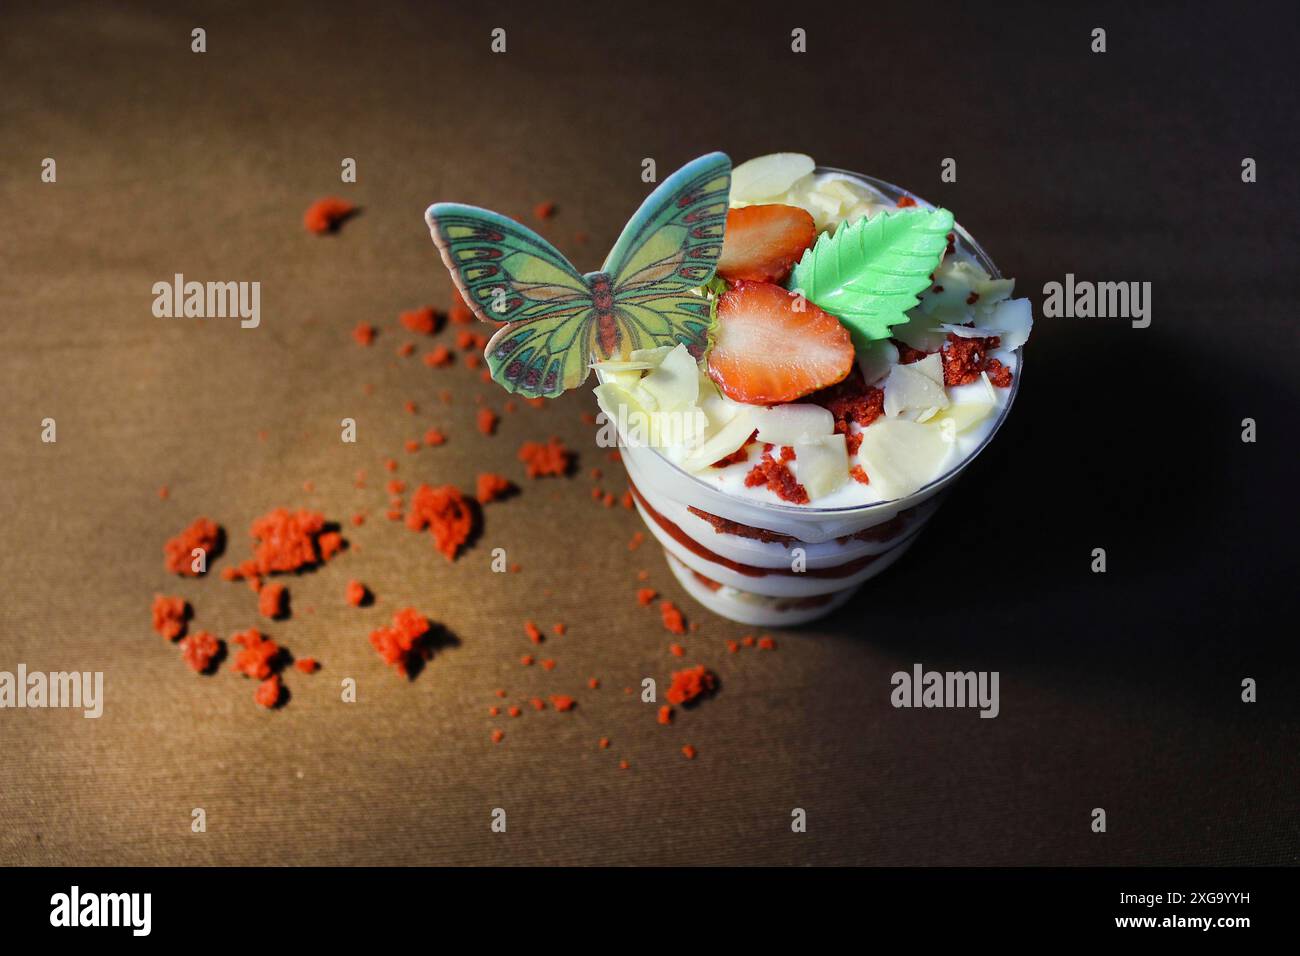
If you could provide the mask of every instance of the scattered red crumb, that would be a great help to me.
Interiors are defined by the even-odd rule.
[[[686,652],[680,644],[674,643],[670,645],[669,650],[672,655],[678,657],[684,657]]]
[[[621,500],[621,503],[624,508],[628,510],[633,510],[635,506],[634,502],[634,498],[630,490],[624,493]]]
[[[152,608],[152,628],[166,639],[172,641],[184,634],[188,612],[187,602],[182,597],[170,597],[155,593]]]
[[[754,647],[756,642],[754,635],[745,635],[742,639],[742,644],[746,647]]]
[[[716,677],[702,664],[695,667],[674,672],[672,676],[672,682],[665,696],[670,703],[677,705],[688,704],[704,695],[712,693],[716,686]]]
[[[511,400],[507,400],[503,405],[504,412],[509,413],[514,413],[517,409],[517,405],[515,401]]]
[[[399,346],[395,351],[398,356],[403,358],[410,357],[416,350],[414,343],[406,342]]]
[[[685,758],[692,761],[696,756],[697,752],[695,747],[689,744],[682,746],[681,751]]]
[[[855,455],[861,443],[861,433],[853,434],[849,427],[850,423],[855,423],[864,428],[883,414],[884,391],[872,386],[867,386],[860,370],[855,366],[843,381],[808,397],[807,401],[827,408],[833,415],[835,432],[846,436],[847,451],[850,456]]]
[[[160,500],[167,500],[170,494],[168,486],[164,485],[159,487],[157,494]]]
[[[304,227],[309,231],[318,235],[336,231],[340,224],[355,212],[356,207],[350,203],[334,197],[326,197],[315,201],[306,210],[303,217]]]
[[[507,712],[510,717],[516,718],[522,715],[522,711],[520,707],[511,705],[508,709]]]
[[[685,633],[685,621],[682,613],[672,601],[664,601],[659,604],[663,626],[671,633],[680,635]]]
[[[852,478],[862,484],[869,484],[870,480],[868,475],[862,465],[856,464],[850,468],[849,473]]]
[[[387,471],[394,472],[398,470],[398,463],[395,459],[389,458],[384,460],[384,466]]]
[[[282,692],[281,682],[279,675],[273,675],[260,683],[254,694],[256,703],[265,708],[272,709],[279,703]]]
[[[463,350],[475,347],[477,340],[475,333],[468,329],[463,329],[457,333],[456,340],[457,347]]]
[[[239,565],[232,578],[261,576],[295,571],[327,561],[344,546],[343,539],[337,531],[325,531],[326,523],[321,513],[303,509],[293,512],[283,508],[277,508],[255,520],[251,526],[251,535],[258,542],[252,558]]]
[[[491,733],[491,739],[494,744],[499,743],[503,740],[505,735],[503,730],[495,729]]]
[[[433,368],[438,368],[448,366],[454,362],[454,357],[450,350],[444,345],[439,345],[423,356],[422,360],[426,366]]]
[[[591,495],[592,499],[598,502],[602,499],[603,493],[601,489],[597,487],[593,487],[591,491]]]
[[[625,759],[619,761],[619,770],[626,770],[630,768],[630,763]]]
[[[599,678],[592,677],[588,679],[587,684],[588,688],[594,690],[599,688],[600,684]]]
[[[543,668],[548,671],[554,670],[556,666],[556,662],[552,659],[544,659],[539,662]]]
[[[606,749],[610,746],[610,739],[607,737],[601,737],[598,742],[598,746],[601,750]]]
[[[370,596],[370,591],[365,585],[358,581],[354,580],[350,580],[346,586],[345,597],[348,604],[355,607],[360,607],[365,603]]]
[[[470,324],[476,320],[473,312],[463,301],[459,300],[449,308],[448,317],[450,322],[461,325]]]
[[[662,725],[668,725],[672,722],[673,708],[668,705],[663,705],[658,709],[657,718],[657,722]]]
[[[421,442],[416,439],[409,439],[404,442],[404,447],[407,452],[413,454],[419,451],[421,447]]]
[[[524,623],[525,634],[533,644],[540,644],[545,639],[542,633],[533,621],[529,620]]]
[[[945,385],[951,386],[969,384],[979,379],[981,372],[990,371],[990,382],[1000,387],[1008,387],[1012,380],[1011,372],[999,360],[987,358],[986,352],[999,347],[1000,338],[996,336],[967,338],[949,332],[940,353],[942,358]]]
[[[603,497],[602,501],[606,508],[612,508],[616,504],[617,500],[614,494],[609,492],[606,492]]]
[[[446,437],[438,428],[429,428],[424,435],[424,443],[432,447],[440,446],[446,443]]]
[[[180,533],[166,542],[164,546],[165,566],[167,570],[183,576],[194,577],[201,576],[204,572],[193,571],[193,549],[202,549],[205,553],[205,565],[214,556],[222,541],[222,528],[206,517],[199,517]]]
[[[534,207],[533,213],[536,218],[543,221],[548,220],[554,216],[556,209],[556,204],[552,201],[547,200],[539,203]]]
[[[559,636],[564,636],[567,630],[567,626],[563,623],[555,623],[552,628],[553,633]]]
[[[504,699],[507,695],[507,691],[504,689],[498,689],[493,693],[499,698]]]
[[[769,650],[776,650],[776,644],[773,638],[767,634],[758,639],[757,645],[760,649]]]
[[[566,712],[572,710],[576,705],[576,701],[573,697],[566,695],[550,695],[551,702],[555,709],[560,712]]]
[[[637,600],[639,605],[643,607],[650,605],[658,595],[658,592],[652,588],[642,588],[637,590]]]
[[[733,639],[727,639],[725,643],[729,653],[737,653],[740,647],[739,643]]]
[[[537,478],[548,476],[563,476],[569,472],[573,459],[573,453],[566,449],[558,438],[552,437],[547,443],[533,442],[526,442],[520,447],[517,458],[525,464],[528,477]]]
[[[546,706],[545,702],[542,698],[536,697],[530,698],[530,703],[535,710],[540,711],[544,710]]]
[[[776,494],[779,499],[798,504],[807,504],[810,500],[806,490],[797,480],[786,464],[789,459],[793,457],[793,449],[789,446],[782,446],[779,460],[771,456],[771,446],[767,446],[759,460],[745,476],[745,487],[764,487]]]
[[[588,412],[582,412],[580,415],[580,419],[585,425],[594,426],[597,424],[597,419],[594,413]]]
[[[494,717],[499,716],[501,712],[501,707],[494,705],[488,708],[489,715]]]
[[[451,485],[432,487],[421,483],[412,496],[406,521],[407,527],[415,531],[421,531],[428,527],[438,550],[450,561],[455,559],[460,549],[471,538],[475,525],[475,513],[471,504],[458,489]]]
[[[275,642],[268,639],[255,629],[235,634],[232,638],[232,642],[245,648],[237,653],[233,667],[236,672],[258,680],[267,680],[272,674],[282,651]]]
[[[634,551],[644,542],[645,538],[644,532],[636,531],[629,540],[628,545],[628,551]]]
[[[923,350],[915,348],[897,339],[891,339],[892,344],[898,349],[899,355],[899,364],[912,364],[927,357],[928,353]]]
[[[491,435],[495,433],[496,427],[499,421],[497,414],[491,410],[486,408],[481,408],[477,413],[477,427],[480,432],[486,435]]]
[[[900,196],[896,202],[896,207],[899,208],[916,207],[917,203],[915,199],[909,196]]]
[[[287,590],[283,584],[271,583],[262,587],[259,593],[258,608],[261,615],[269,619],[277,619],[286,615],[286,598]]]
[[[392,626],[380,628],[369,635],[370,643],[385,661],[396,669],[399,674],[406,675],[412,662],[423,653],[421,643],[431,630],[431,621],[412,607],[400,609],[394,616]]]
[[[520,661],[523,666],[532,666],[536,660],[532,655],[528,654],[521,657]]]
[[[294,665],[297,670],[305,674],[312,674],[316,672],[320,669],[320,664],[316,659],[309,657],[296,660]]]
[[[463,356],[463,364],[470,369],[478,369],[482,364],[483,360],[482,356],[476,353],[470,353]],[[490,373],[485,377],[490,379]]]
[[[386,512],[386,517],[392,521],[400,521],[404,519],[404,514],[400,509],[394,508]]]
[[[593,467],[590,471],[589,474],[592,480],[598,481],[602,479],[603,473],[601,469],[597,467]]]
[[[404,493],[406,489],[406,483],[400,479],[393,478],[388,480],[385,486],[386,491],[391,495],[399,495]]]
[[[642,569],[637,571],[637,580],[643,582],[648,580],[650,576],[649,570]]]
[[[518,573],[522,570],[522,566],[518,563],[512,563],[509,568],[510,573]]]
[[[201,631],[181,639],[179,645],[184,663],[197,673],[202,673],[209,670],[222,648],[222,642],[209,632]]]
[[[412,332],[419,334],[431,335],[437,331],[439,323],[439,317],[432,307],[421,308],[402,312],[399,318],[403,327]]]

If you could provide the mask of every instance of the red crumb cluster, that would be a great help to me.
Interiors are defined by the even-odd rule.
[[[263,586],[258,595],[259,614],[269,619],[277,619],[286,615],[286,604],[287,590],[283,584],[274,583]]]
[[[665,694],[666,699],[673,705],[685,705],[697,700],[702,696],[710,694],[716,689],[717,683],[716,676],[702,664],[695,667],[673,672],[671,685]]]
[[[538,442],[525,442],[519,450],[517,458],[525,464],[528,478],[538,478],[548,476],[564,476],[569,472],[573,461],[573,453],[567,449],[557,437],[551,437],[546,444]]]
[[[454,363],[454,354],[444,345],[439,345],[423,356],[422,360],[426,366],[433,368],[440,368],[448,366]]]
[[[365,346],[369,346],[373,343],[376,333],[374,326],[369,323],[363,321],[358,323],[354,328],[351,334],[354,340],[358,345]]]
[[[206,517],[199,517],[180,533],[167,541],[164,546],[165,564],[168,571],[184,576],[197,577],[206,572],[207,561],[216,555],[222,542],[223,535],[221,527]],[[195,548],[204,551],[203,570],[194,570]]]
[[[232,642],[244,648],[236,654],[233,667],[235,671],[253,679],[266,680],[272,675],[279,661],[281,649],[275,642],[267,638],[255,629],[250,629],[232,636]]]
[[[346,201],[333,197],[326,197],[313,202],[304,213],[303,222],[305,228],[315,234],[323,234],[337,230],[338,226],[347,218],[355,212],[356,206]]]
[[[1012,382],[1012,373],[1001,361],[987,357],[987,353],[1000,345],[1000,338],[996,336],[986,337],[963,337],[949,332],[940,353],[942,359],[945,385],[952,386],[969,384],[979,379],[981,372],[987,372],[991,383],[998,387],[1009,387]]]
[[[350,580],[346,586],[345,597],[348,604],[355,607],[359,607],[366,603],[370,597],[370,593],[367,587],[359,581],[354,580]]]
[[[713,463],[710,467],[717,468],[724,468],[731,465],[745,462],[748,458],[748,451],[749,445],[755,441],[757,437],[757,431],[756,429],[739,449]]]
[[[744,484],[748,487],[765,487],[777,495],[782,500],[797,504],[807,504],[810,500],[807,491],[797,480],[786,464],[795,458],[795,452],[791,446],[781,446],[778,459],[772,455],[773,445],[765,444],[763,453],[759,460],[746,475]]]
[[[475,524],[475,514],[472,504],[456,487],[449,485],[434,487],[421,484],[413,494],[406,520],[407,527],[415,531],[422,531],[427,527],[434,539],[436,547],[449,561],[455,559],[460,549],[471,537]]]
[[[439,326],[438,315],[432,307],[425,307],[411,310],[400,313],[399,320],[402,326],[409,331],[419,334],[432,335],[437,331]]]
[[[409,606],[400,610],[395,614],[392,625],[372,632],[369,637],[370,643],[385,661],[403,675],[408,674],[411,664],[427,651],[421,644],[432,628],[429,619]]]
[[[271,709],[279,704],[282,694],[282,687],[279,675],[273,675],[260,683],[254,695],[255,702],[264,708]]]
[[[183,660],[188,667],[197,673],[203,673],[209,671],[222,649],[224,643],[207,631],[200,631],[181,639],[179,645]]]
[[[832,413],[835,432],[846,436],[846,449],[850,456],[856,455],[861,442],[861,433],[853,434],[849,427],[850,423],[855,423],[864,428],[883,414],[883,391],[879,388],[867,385],[859,368],[855,367],[847,377],[839,383],[809,396],[806,401],[820,405]]]
[[[499,416],[491,410],[486,408],[478,409],[476,421],[478,430],[485,435],[494,435],[499,420]]]
[[[227,569],[222,575],[228,579],[254,578],[277,573],[288,573],[311,567],[329,560],[342,549],[344,542],[338,531],[328,530],[323,514],[305,509],[291,511],[285,508],[277,508],[255,520],[251,526],[250,533],[257,543],[253,557],[234,568]]]
[[[643,607],[649,606],[657,596],[657,592],[655,589],[646,587],[637,590],[637,600],[639,605]]]
[[[187,601],[179,597],[172,597],[156,594],[152,606],[152,628],[170,642],[184,634],[188,613]]]
[[[297,670],[305,674],[312,674],[316,672],[320,669],[320,665],[316,659],[309,657],[295,660],[294,665]]]
[[[686,633],[684,616],[674,603],[670,601],[662,601],[660,605],[661,620],[665,629],[674,634],[680,635]]]

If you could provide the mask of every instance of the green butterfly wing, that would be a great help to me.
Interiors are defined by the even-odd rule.
[[[466,304],[483,320],[495,323],[523,320],[569,308],[577,300],[591,301],[587,282],[558,250],[535,232],[504,216],[482,208],[454,203],[438,203],[429,207],[425,217],[437,248]]]
[[[589,303],[578,303],[501,327],[491,338],[485,350],[485,357],[494,379],[508,390],[530,397],[555,397],[581,384],[590,372],[589,362],[594,349],[596,311]]]

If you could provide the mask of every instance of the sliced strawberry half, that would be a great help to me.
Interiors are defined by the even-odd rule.
[[[708,374],[726,396],[738,402],[767,405],[793,401],[844,379],[853,367],[854,351],[848,331],[836,318],[807,301],[774,284],[766,282],[741,281],[720,297],[717,309],[717,323],[708,357]]]
[[[780,204],[764,204],[732,209],[728,212],[721,255],[717,263],[717,273],[729,281],[747,280],[777,282],[783,281],[808,247],[816,240],[816,228],[812,216],[801,208]]]

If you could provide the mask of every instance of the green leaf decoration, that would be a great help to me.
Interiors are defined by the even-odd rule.
[[[917,207],[884,213],[841,225],[834,233],[824,233],[804,254],[792,272],[788,286],[825,311],[838,318],[849,330],[858,349],[871,341],[890,337],[890,326],[906,321],[906,312],[918,304],[918,295],[931,284],[931,275],[939,265],[955,222],[952,213],[944,208],[929,210]]]

